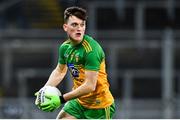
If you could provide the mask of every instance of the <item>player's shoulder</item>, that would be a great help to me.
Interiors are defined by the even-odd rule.
[[[61,46],[65,46],[70,45],[70,40],[68,39],[64,41],[61,45]]]
[[[84,40],[88,41],[89,42],[97,41],[91,36],[86,34],[84,36]]]
[[[85,42],[91,46],[92,47],[96,47],[101,45],[96,41],[98,40],[96,40],[92,37],[88,35],[84,35],[84,42]]]
[[[63,42],[63,43],[59,45],[59,50],[61,51],[65,51],[70,45],[70,40],[68,38],[67,40]]]
[[[70,40],[68,39],[64,41],[60,46],[61,47],[68,47],[70,44]]]
[[[95,39],[88,35],[85,35],[84,38],[84,40],[82,44],[86,50],[86,48],[88,49],[86,51],[88,52],[86,53],[93,52],[103,53],[103,50],[101,46]]]

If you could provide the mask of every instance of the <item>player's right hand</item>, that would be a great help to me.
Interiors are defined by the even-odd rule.
[[[36,98],[35,100],[35,104],[39,109],[43,109],[41,107],[41,105],[44,101],[45,98],[44,93],[45,92],[43,88],[42,88],[37,92],[35,94]]]
[[[39,90],[39,91],[35,93],[36,98],[35,100],[35,104],[40,110],[41,108],[40,109],[41,102],[41,98],[40,98],[43,91],[41,90]]]
[[[48,112],[51,112],[60,107],[61,105],[62,104],[66,102],[63,97],[64,96],[54,95],[56,94],[45,93],[44,89],[43,88],[41,89],[37,92],[35,94],[36,98],[35,100],[35,104],[40,110]]]
[[[40,89],[39,91],[35,93],[36,98],[35,101],[35,105],[41,110],[47,112],[51,112],[60,107],[63,102],[62,100],[61,102],[60,96],[52,94],[48,94],[44,93],[43,89]],[[43,100],[45,101],[42,101]]]
[[[40,103],[40,101],[38,99],[39,95],[38,94],[40,93],[36,92],[34,95],[36,96],[35,103],[35,105],[39,105]]]
[[[61,101],[59,96],[58,95],[50,94],[46,94],[45,92],[45,95],[46,101],[43,102],[43,104],[42,102],[40,106],[41,110],[48,112],[51,112],[60,107],[62,102]]]

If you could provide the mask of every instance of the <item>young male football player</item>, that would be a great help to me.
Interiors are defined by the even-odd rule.
[[[100,45],[90,36],[85,34],[86,24],[87,17],[85,9],[78,7],[68,7],[64,12],[64,20],[63,29],[67,34],[68,38],[59,48],[59,57],[57,66],[52,72],[45,86],[56,86],[60,84],[66,74],[67,70],[70,71],[73,82],[73,90],[60,96],[49,94],[44,96],[50,99],[42,104],[38,99],[41,94],[40,91],[37,95],[36,104],[41,110],[49,112],[54,110],[58,108],[61,104],[66,103],[58,115],[56,119],[71,119],[75,118],[80,119],[107,119],[112,117],[115,111],[114,99],[109,89],[109,84],[107,78],[105,63],[105,55]]]

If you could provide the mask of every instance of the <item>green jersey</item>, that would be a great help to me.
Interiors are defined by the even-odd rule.
[[[67,66],[71,74],[74,83],[73,88],[74,89],[75,89],[84,83],[85,79],[85,70],[99,71],[98,72],[98,77],[96,90],[93,92],[78,98],[79,102],[84,106],[88,108],[104,108],[111,105],[112,104],[114,100],[109,90],[109,85],[105,68],[105,55],[103,50],[97,41],[96,41],[91,37],[85,34],[83,39],[80,43],[76,45],[72,45],[70,40],[65,41],[59,48],[59,57],[58,62],[61,64],[67,64]],[[108,98],[109,99],[104,99],[104,98]]]

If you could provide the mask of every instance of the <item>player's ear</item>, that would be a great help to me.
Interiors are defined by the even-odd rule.
[[[65,23],[64,22],[63,27],[64,31],[67,31],[67,24]]]

